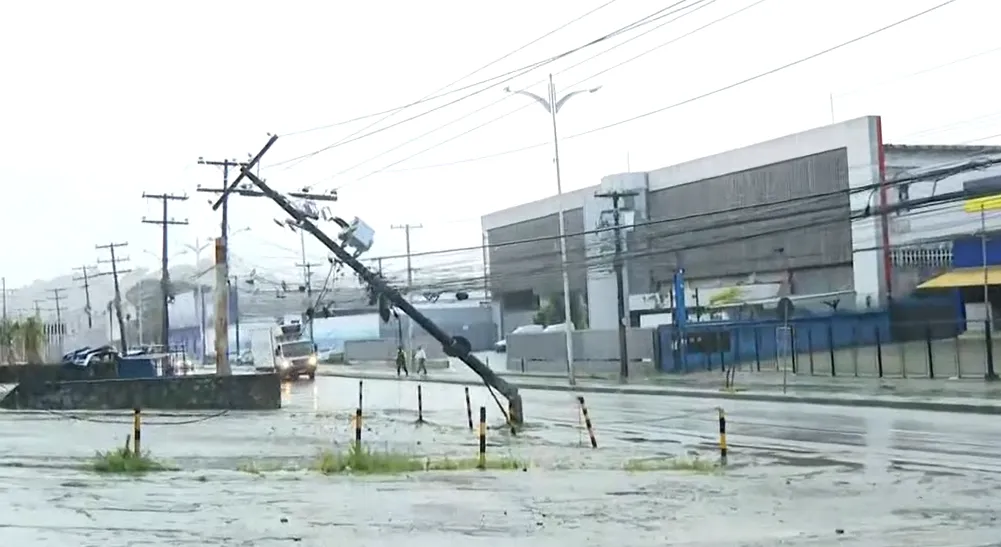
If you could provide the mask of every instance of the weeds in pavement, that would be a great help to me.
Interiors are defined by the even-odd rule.
[[[373,450],[362,445],[352,444],[346,452],[325,451],[321,454],[316,465],[317,470],[325,474],[353,473],[358,474],[397,474],[424,471],[457,471],[478,469],[478,460],[474,458],[460,459],[423,457],[405,453]],[[487,458],[485,468],[491,470],[504,470],[527,469],[527,464],[511,458]]]
[[[684,471],[702,474],[710,474],[719,472],[721,467],[718,461],[701,458],[697,455],[689,457],[677,457],[638,459],[627,461],[623,469],[632,472],[673,471]]]
[[[94,471],[102,473],[141,474],[141,473],[170,470],[170,467],[154,459],[148,454],[136,454],[126,447],[104,452],[98,452],[90,464],[90,468]]]

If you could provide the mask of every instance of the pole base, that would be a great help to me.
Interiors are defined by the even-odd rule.
[[[984,375],[986,376],[984,377],[985,381],[990,382],[996,382],[1000,380],[1001,380],[1001,378],[998,374],[993,372],[990,372]]]

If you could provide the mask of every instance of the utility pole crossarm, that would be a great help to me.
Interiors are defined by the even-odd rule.
[[[326,202],[335,202],[339,200],[335,190],[331,193],[327,194],[322,194],[302,192],[290,192],[286,194],[289,196],[298,199]],[[241,188],[237,188],[229,192],[230,195],[238,195],[246,197],[266,197],[265,194],[259,191]],[[222,194],[224,190],[213,188],[200,188],[195,189],[199,192],[217,194]]]

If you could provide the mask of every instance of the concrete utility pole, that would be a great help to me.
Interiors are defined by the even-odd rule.
[[[63,355],[64,351],[64,338],[65,330],[62,323],[62,308],[61,304],[62,298],[62,293],[67,289],[61,288],[49,289],[53,294],[52,301],[54,301],[56,317],[56,330],[57,342],[59,350],[59,355]]]
[[[248,162],[238,162],[234,160],[210,161],[199,158],[199,164],[223,166],[223,188],[197,188],[198,192],[217,194],[222,196],[213,205],[213,209],[222,208],[222,235],[216,245],[216,308],[215,321],[217,368],[217,374],[230,374],[228,359],[228,329],[229,325],[228,312],[228,281],[229,277],[228,262],[228,198],[233,194],[248,197],[266,197],[263,193],[257,190],[236,187],[243,178],[242,172],[231,184],[228,176],[230,167],[251,168],[257,165],[266,148]],[[328,194],[314,194],[306,192],[291,192],[286,195],[294,198],[315,201],[332,202],[337,201],[337,195],[335,191]],[[234,187],[228,192],[229,187]]]
[[[93,320],[90,293],[90,285],[89,268],[87,265],[73,269],[82,272],[81,277],[75,277],[73,281],[82,281],[85,294],[85,313],[87,317],[88,325],[88,329],[93,329]]]
[[[156,220],[142,218],[143,223],[160,225],[162,229],[161,290],[162,317],[161,330],[161,341],[166,351],[170,352],[169,335],[169,310],[170,286],[168,256],[169,225],[188,225],[188,220],[177,221],[169,217],[169,202],[174,201],[186,201],[189,197],[169,194],[148,194],[144,192],[142,198],[162,201],[162,219]]]
[[[599,91],[601,86],[590,89],[571,91],[559,98],[551,74],[549,75],[548,98],[544,98],[531,92],[523,90],[514,91],[508,86],[505,91],[530,97],[537,102],[549,113],[551,118],[554,149],[555,176],[559,203],[558,210],[558,231],[560,246],[563,289],[564,296],[565,332],[568,373],[570,386],[575,384],[573,345],[573,326],[571,312],[572,306],[569,282],[565,218],[564,211],[559,152],[557,121],[557,115],[562,108],[572,97],[585,93],[593,93]]]
[[[400,229],[404,231],[405,237],[406,262],[407,274],[407,299],[412,303],[413,274],[411,244],[411,230],[424,228],[421,224],[414,225],[410,224],[403,224],[401,225],[393,225],[391,229]],[[407,331],[407,335],[406,354],[409,362],[412,358],[413,352],[413,321],[408,318]]]
[[[132,270],[119,270],[118,265],[119,261],[124,262],[129,260],[128,257],[120,257],[116,256],[116,250],[128,246],[127,242],[121,243],[110,243],[106,245],[97,245],[95,248],[99,250],[108,249],[110,253],[110,261],[97,260],[99,264],[104,263],[110,263],[112,270],[110,273],[113,277],[115,295],[113,302],[120,332],[120,348],[123,353],[127,351],[127,333],[121,306],[121,295],[119,279],[120,274],[128,273]],[[108,273],[100,273],[95,276],[99,276],[108,275]],[[113,337],[113,331],[109,334]]]
[[[313,269],[323,265],[319,264],[306,262],[305,246],[303,239],[302,254],[302,262],[295,265],[303,269],[303,273],[304,291],[306,296],[306,300],[303,309],[305,310],[313,306],[312,301],[313,294],[311,281]],[[314,322],[313,317],[309,317],[309,333],[311,342],[315,343]]]
[[[34,299],[33,301],[34,307],[34,311],[36,318],[41,318],[41,306],[40,308],[41,303],[42,303],[47,301],[40,299]]]
[[[636,191],[612,191],[603,193],[597,193],[594,197],[605,198],[611,198],[613,207],[614,239],[614,268],[616,279],[617,311],[618,325],[618,337],[620,360],[620,379],[624,381],[628,378],[629,373],[628,366],[629,362],[627,342],[627,334],[628,318],[626,317],[623,267],[620,199],[637,195]]]

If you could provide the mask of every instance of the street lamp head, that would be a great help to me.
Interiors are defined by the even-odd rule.
[[[594,93],[602,89],[602,86],[599,85],[599,86],[592,88],[587,91],[590,93]]]
[[[200,156],[199,155],[197,162],[200,165],[204,165],[205,163],[204,157]]]

